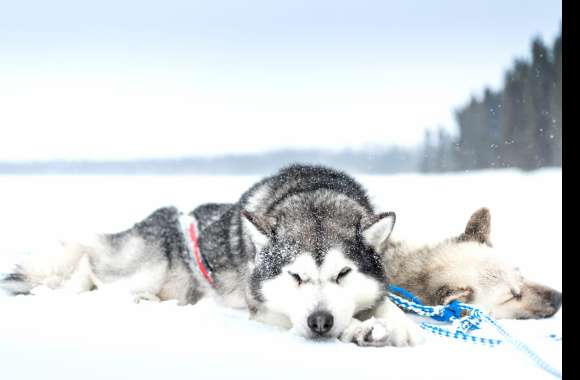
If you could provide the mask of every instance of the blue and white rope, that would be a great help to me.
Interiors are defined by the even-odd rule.
[[[561,371],[552,366],[544,360],[529,347],[525,344],[511,336],[508,332],[491,317],[478,308],[473,306],[454,301],[447,305],[443,306],[429,306],[425,305],[416,297],[413,294],[402,288],[391,285],[389,287],[389,297],[393,302],[404,310],[412,312],[424,317],[428,317],[441,322],[448,322],[452,324],[452,331],[435,324],[424,322],[420,322],[420,327],[426,331],[439,336],[451,338],[457,340],[491,347],[495,347],[503,343],[503,340],[475,336],[467,333],[473,330],[478,329],[484,321],[490,324],[510,343],[517,349],[525,353],[533,360],[536,365],[553,375],[560,378],[562,377]],[[557,338],[553,333],[550,337]],[[395,292],[404,296],[405,297],[398,296]]]

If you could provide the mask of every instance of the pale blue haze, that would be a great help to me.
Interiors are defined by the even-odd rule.
[[[20,0],[0,3],[0,94],[0,160],[67,158],[115,158],[160,157],[269,150],[281,147],[321,147],[331,149],[391,144],[409,146],[420,143],[425,129],[441,125],[454,132],[453,110],[468,100],[470,94],[480,94],[484,86],[501,87],[504,72],[516,57],[527,57],[531,37],[540,36],[550,44],[561,26],[562,6],[558,1],[257,1],[32,1]]]

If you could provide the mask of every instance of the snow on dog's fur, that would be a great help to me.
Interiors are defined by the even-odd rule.
[[[469,220],[463,233],[457,237],[451,238],[434,245],[412,247],[408,242],[398,241],[388,241],[384,254],[386,272],[390,282],[406,288],[430,305],[443,305],[455,300],[478,305],[491,313],[497,318],[525,319],[550,317],[558,311],[561,305],[562,293],[554,289],[527,279],[515,268],[503,261],[499,249],[492,246],[490,241],[491,217],[489,209],[483,208],[476,211]]]
[[[422,331],[387,298],[384,265],[380,251],[390,236],[395,220],[395,214],[391,212],[377,213],[361,185],[344,173],[324,167],[293,165],[255,184],[234,204],[206,204],[198,207],[189,214],[200,230],[198,242],[202,258],[212,273],[213,283],[209,284],[191,258],[187,239],[181,224],[184,215],[173,207],[160,208],[127,230],[117,233],[100,235],[90,248],[78,246],[69,260],[64,260],[60,269],[52,272],[60,279],[55,282],[33,269],[36,263],[23,264],[0,282],[3,287],[11,289],[16,293],[25,293],[40,284],[76,292],[107,288],[126,293],[137,299],[159,300],[176,299],[182,304],[193,303],[206,296],[214,297],[228,306],[248,308],[253,319],[288,328],[307,338],[334,338],[364,346],[400,346],[415,345],[423,340]]]

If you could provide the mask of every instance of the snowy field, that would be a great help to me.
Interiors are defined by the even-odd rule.
[[[413,348],[362,348],[336,341],[314,342],[248,320],[246,312],[224,309],[207,299],[193,306],[178,307],[174,302],[133,304],[124,299],[105,297],[97,291],[77,296],[52,295],[7,297],[0,295],[0,376],[5,379],[227,379],[467,379],[511,378],[544,379],[553,378],[537,367],[525,356],[509,347],[489,349],[432,337],[424,345]],[[562,290],[562,175],[560,170],[544,170],[532,173],[506,170],[452,175],[434,175],[358,176],[381,211],[394,210],[398,215],[393,237],[429,242],[459,234],[473,211],[482,206],[490,207],[492,215],[492,241],[506,259],[520,267],[526,277]],[[59,239],[76,239],[95,232],[112,232],[125,229],[158,207],[173,204],[187,211],[202,202],[233,202],[257,177],[215,176],[107,176],[0,176],[0,273],[22,254],[47,250]],[[531,346],[554,366],[561,368],[561,343],[547,339],[549,333],[561,334],[561,311],[549,320],[501,321],[508,330]],[[494,336],[491,330],[482,330],[479,335]]]

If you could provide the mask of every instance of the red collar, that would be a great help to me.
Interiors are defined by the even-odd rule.
[[[212,277],[211,272],[205,265],[200,252],[198,240],[198,237],[195,219],[192,219],[187,225],[187,235],[190,245],[190,252],[193,257],[193,260],[196,264],[202,274],[209,284],[213,286],[214,282]]]

